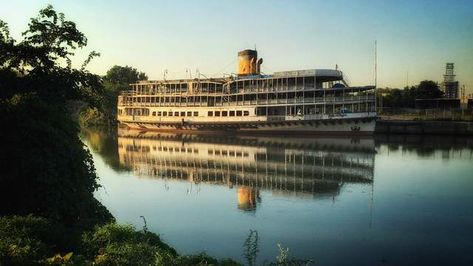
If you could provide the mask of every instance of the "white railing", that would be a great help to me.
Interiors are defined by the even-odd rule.
[[[274,99],[252,100],[239,101],[227,102],[214,102],[213,106],[221,106],[236,105],[240,106],[263,105],[272,104],[270,105],[278,104],[282,105],[291,104],[320,104],[327,103],[325,104],[343,103],[348,104],[355,103],[374,102],[375,98],[374,95],[366,95],[368,96],[334,97],[322,97],[300,98],[290,98]],[[193,103],[185,102],[132,102],[123,100],[119,102],[119,106],[143,106],[147,107],[168,106],[179,106],[183,107],[190,106],[209,106],[207,102],[191,102]]]

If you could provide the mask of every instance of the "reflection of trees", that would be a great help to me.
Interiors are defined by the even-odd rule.
[[[120,164],[118,153],[117,139],[116,130],[95,129],[89,128],[87,129],[82,129],[80,134],[90,148],[101,156],[107,165],[108,165],[113,169],[117,171],[124,170],[128,170],[124,166]]]
[[[410,146],[412,147],[403,147],[404,152],[405,151],[414,152],[420,157],[424,157],[427,158],[432,156],[435,153],[436,149],[432,147],[414,147]]]
[[[375,142],[376,140],[376,146],[387,145],[388,151],[400,151],[414,153],[420,157],[428,158],[434,156],[436,152],[442,152],[443,159],[449,160],[451,155],[454,153],[458,153],[464,150],[468,150],[473,154],[473,139],[468,137],[456,136],[436,136],[414,135],[376,135]]]

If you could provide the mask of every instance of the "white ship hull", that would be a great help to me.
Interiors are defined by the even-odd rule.
[[[203,121],[197,122],[184,121],[178,122],[159,122],[147,121],[139,122],[131,120],[122,120],[121,124],[133,129],[144,130],[151,130],[169,132],[194,132],[199,133],[220,131],[240,133],[256,133],[303,134],[344,135],[372,135],[375,129],[376,115],[373,114],[368,116],[344,117],[321,119],[301,119],[274,121],[259,121],[207,122]]]

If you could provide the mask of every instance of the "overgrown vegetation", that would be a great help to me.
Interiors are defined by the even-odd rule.
[[[134,68],[127,66],[124,67],[115,65],[109,70],[103,78],[103,85],[104,89],[102,94],[100,96],[100,105],[97,107],[80,108],[81,106],[77,109],[80,113],[78,116],[79,122],[82,127],[105,126],[109,127],[116,126],[116,122],[117,98],[120,92],[128,90],[131,83],[135,83],[140,80],[147,80],[148,78],[145,73],[141,72]]]
[[[157,235],[144,230],[137,231],[132,225],[118,225],[113,223],[97,226],[89,231],[84,231],[78,244],[74,249],[67,250],[57,244],[66,241],[69,236],[60,232],[63,225],[52,222],[48,219],[30,216],[12,216],[0,218],[0,265],[93,265],[197,265],[240,265],[230,260],[218,260],[203,253],[191,256],[180,256],[174,249],[163,243]]]
[[[83,64],[81,69],[75,69],[71,67],[70,57],[76,47],[84,47],[87,42],[86,37],[77,30],[74,23],[66,20],[63,14],[59,14],[50,6],[40,11],[39,17],[31,19],[28,30],[23,33],[24,39],[18,42],[11,38],[6,23],[0,21],[0,107],[0,122],[4,127],[0,134],[4,143],[1,155],[2,173],[0,180],[0,197],[3,203],[0,214],[35,214],[69,225],[84,225],[110,221],[112,217],[99,202],[94,199],[93,192],[98,187],[97,178],[90,153],[84,149],[84,145],[77,136],[78,127],[71,119],[65,103],[72,100],[82,100],[92,105],[96,104],[95,100],[102,90],[99,77],[84,70],[89,60]],[[98,53],[92,52],[90,58]]]

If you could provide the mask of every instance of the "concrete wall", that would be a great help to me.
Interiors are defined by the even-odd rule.
[[[447,121],[410,121],[388,120],[379,120],[376,124],[375,132],[385,134],[421,134],[444,135],[473,135],[473,122]]]

